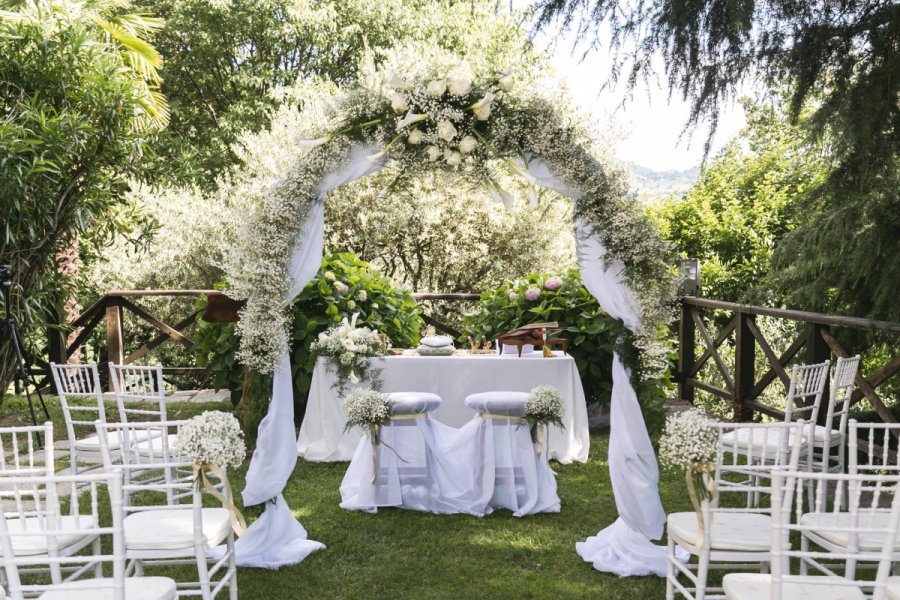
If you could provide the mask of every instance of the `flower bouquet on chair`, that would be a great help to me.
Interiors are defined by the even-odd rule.
[[[341,323],[319,334],[318,338],[310,347],[314,355],[328,357],[330,369],[337,375],[336,387],[340,395],[344,393],[348,382],[354,384],[364,381],[370,381],[376,389],[380,388],[379,371],[369,363],[369,358],[386,355],[388,349],[383,337],[377,332],[365,327],[356,327],[357,313],[349,321],[345,318]]]
[[[346,414],[346,420],[345,431],[349,431],[353,426],[360,426],[368,431],[372,447],[372,455],[373,465],[371,482],[374,482],[377,470],[377,447],[380,442],[379,436],[381,427],[390,417],[391,405],[384,394],[371,389],[358,388],[351,391],[342,401],[342,406]]]
[[[714,506],[718,499],[718,491],[715,481],[715,466],[714,462],[718,441],[718,431],[712,426],[714,422],[702,412],[696,409],[692,409],[667,417],[665,430],[660,440],[659,461],[662,466],[674,470],[684,470],[689,496],[697,515],[698,523],[698,547],[703,545],[705,529],[701,503],[709,503]]]
[[[532,435],[535,446],[535,454],[540,458],[548,433],[548,427],[552,424],[564,429],[562,419],[563,413],[561,392],[553,386],[539,386],[532,389],[526,402],[524,420],[532,426]]]
[[[233,414],[220,411],[207,411],[188,420],[181,426],[173,449],[176,455],[193,458],[193,477],[196,488],[208,493],[218,499],[231,515],[232,526],[236,535],[241,536],[246,529],[246,522],[234,503],[232,490],[225,469],[240,467],[246,456],[246,449],[240,424]],[[225,496],[209,479],[207,473],[212,473],[220,482],[225,492]]]

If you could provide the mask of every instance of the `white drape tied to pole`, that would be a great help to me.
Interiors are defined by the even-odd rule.
[[[266,502],[264,512],[235,544],[237,565],[273,568],[303,561],[310,553],[326,547],[321,543],[308,540],[306,530],[292,515],[281,494],[296,465],[297,456],[293,404],[293,387],[289,354],[285,353],[280,359],[274,374],[272,395],[267,414],[259,425],[257,446],[248,469],[245,487],[242,494],[245,507]],[[323,254],[324,216],[324,199],[328,191],[379,170],[383,167],[365,157],[376,151],[372,148],[358,147],[352,151],[347,165],[339,171],[327,174],[320,185],[317,197],[297,235],[288,271],[292,284],[290,293],[284,300],[288,307],[320,269]]]
[[[665,523],[665,515],[658,492],[659,473],[655,455],[631,379],[618,354],[614,352],[612,371],[611,416],[608,460],[612,485],[619,517],[615,522],[584,542],[576,543],[576,551],[584,560],[593,564],[596,569],[624,576],[654,574],[666,576],[666,548],[650,542],[661,537]],[[576,220],[575,229],[578,262],[583,284],[610,316],[621,320],[632,333],[640,324],[639,306],[623,277],[624,265],[620,260],[605,261],[606,250],[599,237],[584,224]],[[537,157],[519,164],[529,172],[540,185],[578,201],[577,195],[556,178],[546,163]]]

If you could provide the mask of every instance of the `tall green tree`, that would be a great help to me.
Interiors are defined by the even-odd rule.
[[[221,3],[207,0],[136,0],[136,4],[165,18],[167,22],[156,43],[166,60],[162,70],[163,90],[172,107],[172,121],[154,145],[157,157],[154,163],[162,180],[213,188],[217,177],[241,163],[240,133],[268,128],[274,108],[293,100],[286,89],[297,83],[319,79],[340,84],[354,80],[360,59],[368,52],[380,53],[398,45],[428,42],[471,57],[475,61],[491,61],[499,71],[514,61],[529,60],[526,33],[516,19],[494,16],[494,1],[430,0],[229,0]]]
[[[703,171],[694,186],[680,199],[665,203],[651,210],[660,227],[661,233],[680,253],[700,259],[704,296],[735,302],[780,303],[784,297],[771,293],[768,278],[772,253],[786,236],[808,220],[803,207],[830,173],[830,161],[824,147],[810,144],[802,128],[790,124],[784,113],[770,106],[745,103],[748,123],[740,135],[721,151]]]
[[[10,300],[22,323],[42,323],[51,307],[58,303],[64,282],[58,277],[53,259],[58,250],[69,247],[78,235],[96,237],[110,233],[109,210],[123,202],[128,177],[140,172],[145,139],[167,121],[167,107],[156,87],[159,56],[146,39],[163,24],[158,19],[123,13],[117,0],[30,0],[22,2],[4,2],[0,14],[0,224],[0,264],[9,264],[14,269]],[[12,377],[11,346],[5,338],[0,343],[0,393],[6,389]]]
[[[559,22],[563,29],[574,28],[583,42],[598,44],[600,27],[608,27],[614,59],[613,80],[624,79],[631,88],[653,73],[654,56],[662,54],[669,91],[691,102],[688,127],[705,120],[715,128],[721,106],[736,96],[745,83],[763,83],[786,87],[791,122],[802,123],[812,145],[827,139],[834,166],[818,190],[809,195],[803,209],[814,216],[786,237],[773,264],[775,272],[770,282],[787,300],[807,308],[832,310],[885,319],[900,319],[900,304],[893,299],[900,263],[900,193],[897,185],[900,150],[900,4],[894,0],[728,0],[649,0],[641,3],[618,0],[541,0],[538,4],[537,28],[546,28]]]

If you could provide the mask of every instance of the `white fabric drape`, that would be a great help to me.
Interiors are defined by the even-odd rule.
[[[324,548],[323,544],[306,539],[306,530],[293,517],[281,494],[296,464],[297,457],[293,413],[293,392],[289,353],[285,353],[280,359],[273,377],[273,391],[267,414],[259,425],[257,446],[248,469],[245,486],[242,495],[245,506],[266,502],[264,513],[235,544],[237,565],[272,568],[300,562],[312,552]],[[357,147],[351,153],[348,163],[339,171],[327,174],[320,186],[317,196],[305,221],[299,229],[288,270],[292,282],[291,291],[285,299],[285,306],[289,305],[312,279],[320,268],[323,254],[324,218],[324,198],[330,190],[377,171],[384,167],[366,158],[376,150],[372,148]]]
[[[610,473],[619,519],[586,541],[575,544],[578,554],[597,569],[624,576],[654,574],[665,576],[665,562],[666,548],[649,542],[661,537],[665,523],[665,515],[658,492],[658,467],[640,407],[628,373],[614,352],[609,449],[608,457]],[[640,312],[632,291],[623,279],[624,265],[619,260],[604,261],[605,249],[599,236],[582,223],[576,221],[575,228],[579,268],[584,285],[608,314],[621,320],[629,330],[634,331],[640,323]],[[577,200],[577,196],[555,177],[547,164],[539,158],[532,158],[525,164],[520,163],[540,185]]]

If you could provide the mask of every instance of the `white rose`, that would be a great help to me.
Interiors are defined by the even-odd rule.
[[[414,123],[425,120],[429,118],[427,114],[416,114],[409,111],[406,116],[397,123],[397,129],[399,130],[404,128]]]
[[[477,119],[482,121],[486,121],[490,117],[491,111],[491,105],[487,104],[473,110]]]
[[[510,74],[506,74],[501,77],[498,81],[499,86],[502,90],[507,92],[511,91],[514,85],[514,77]]]
[[[429,160],[433,162],[438,160],[442,154],[441,150],[435,145],[431,145],[426,148],[426,153]]]
[[[404,94],[394,92],[392,95],[391,100],[391,105],[394,111],[398,113],[402,113],[407,110],[407,106],[408,107],[406,98]]]
[[[462,156],[459,152],[448,150],[446,150],[444,154],[446,163],[450,166],[459,166],[462,161]]]
[[[461,78],[462,79],[451,79],[449,85],[449,90],[452,95],[459,96],[463,96],[469,93],[472,87],[472,83],[470,80]]]
[[[444,80],[433,80],[428,83],[426,87],[426,91],[427,95],[435,97],[439,97],[443,95],[447,88],[446,84]]]
[[[420,144],[423,140],[423,134],[419,129],[414,129],[409,133],[408,138],[408,143],[414,145]]]
[[[388,82],[389,86],[397,90],[408,90],[410,86],[407,82],[396,73],[392,73],[390,78]]]
[[[457,134],[457,130],[450,121],[443,120],[438,123],[437,128],[437,133],[440,138],[446,141],[452,141]]]
[[[465,153],[470,153],[476,150],[478,146],[478,142],[474,137],[470,136],[466,136],[460,141],[459,148],[460,152]]]

